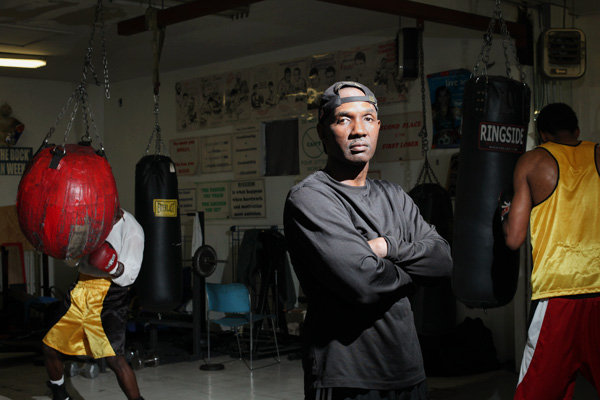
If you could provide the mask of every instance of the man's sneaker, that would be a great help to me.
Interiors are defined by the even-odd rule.
[[[50,381],[47,381],[47,386],[51,389],[53,397],[53,400],[71,400],[72,398],[68,393],[66,390],[66,386],[64,383],[61,385],[52,384]]]

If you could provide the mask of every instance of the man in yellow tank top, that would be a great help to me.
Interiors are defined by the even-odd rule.
[[[578,140],[579,132],[577,116],[567,104],[553,103],[543,108],[537,119],[537,130],[544,143],[520,157],[515,169],[513,184],[515,193],[511,201],[504,202],[503,225],[506,243],[511,249],[518,249],[525,241],[529,227],[532,247],[533,267],[531,278],[532,292],[532,316],[515,396],[519,400],[560,400],[572,398],[578,372],[595,385],[600,395],[600,208],[598,204],[600,197],[600,150],[596,143]]]

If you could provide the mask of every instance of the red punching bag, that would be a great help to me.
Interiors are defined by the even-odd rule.
[[[110,165],[104,156],[100,155],[88,144],[67,144],[63,146],[51,146],[43,148],[35,155],[26,169],[19,184],[16,205],[19,224],[25,236],[37,250],[59,259],[69,259],[78,258],[90,252],[105,240],[112,228],[115,217],[119,208],[118,193]]]

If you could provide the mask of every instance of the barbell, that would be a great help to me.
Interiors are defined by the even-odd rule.
[[[209,245],[202,245],[195,251],[192,259],[192,263],[193,271],[202,277],[207,277],[211,275],[215,270],[218,263],[226,263],[228,260],[221,260],[217,259],[217,254],[213,247]]]

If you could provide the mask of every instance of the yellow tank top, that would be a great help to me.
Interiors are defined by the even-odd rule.
[[[559,175],[557,186],[550,196],[532,209],[530,221],[531,242],[533,250],[532,299],[592,293],[600,292],[600,180],[595,161],[595,143],[582,141],[578,146],[562,145],[550,142],[539,146],[548,150],[558,163]]]

